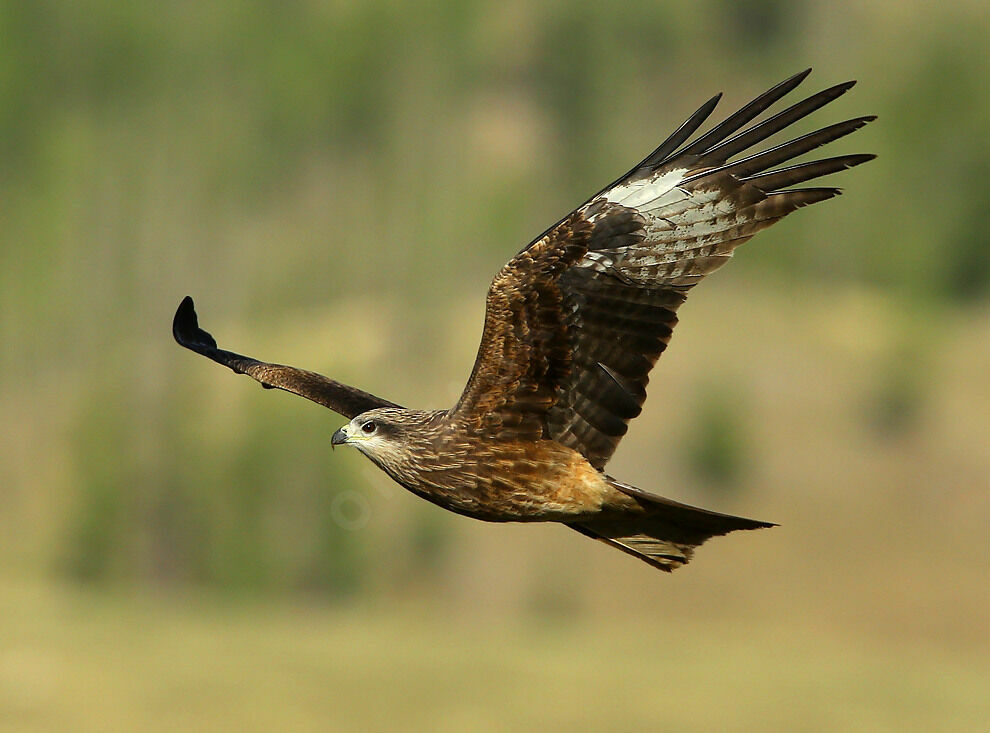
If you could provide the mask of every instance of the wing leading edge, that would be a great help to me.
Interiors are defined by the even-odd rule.
[[[324,406],[348,418],[352,418],[368,410],[380,407],[399,407],[393,403],[361,390],[338,382],[320,374],[284,365],[264,362],[232,352],[219,349],[214,338],[200,327],[192,298],[187,295],[180,303],[173,320],[173,336],[180,345],[229,368],[236,373],[248,375],[260,383],[264,388],[285,390]]]

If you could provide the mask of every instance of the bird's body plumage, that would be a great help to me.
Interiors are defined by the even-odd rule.
[[[689,561],[694,547],[713,535],[772,525],[686,506],[618,482],[603,469],[644,401],[650,371],[670,340],[679,308],[696,282],[728,261],[736,247],[797,208],[836,196],[835,188],[790,188],[797,184],[865,162],[874,156],[850,155],[777,168],[781,164],[855,130],[873,118],[860,116],[734,161],[730,159],[846,92],[852,82],[826,89],[761,122],[737,132],[807,77],[805,71],[773,88],[692,142],[687,142],[712,111],[719,97],[711,99],[645,160],[534,240],[499,271],[489,288],[484,329],[474,369],[458,402],[447,411],[406,410],[388,401],[314,373],[259,361],[218,349],[211,336],[199,328],[190,298],[178,310],[173,329],[178,342],[264,384],[305,396],[352,419],[332,440],[354,445],[407,490],[452,511],[486,521],[558,521],[667,571]]]
[[[564,521],[598,513],[611,493],[604,475],[590,466],[585,458],[575,451],[550,440],[531,441],[518,439],[479,441],[450,418],[447,412],[400,411],[393,408],[381,408],[358,416],[360,422],[373,421],[385,438],[377,445],[368,445],[369,440],[356,440],[353,444],[400,485],[448,510],[486,521]]]

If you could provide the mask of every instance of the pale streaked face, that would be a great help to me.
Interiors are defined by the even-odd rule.
[[[400,446],[397,440],[398,434],[394,420],[389,418],[389,411],[395,412],[394,408],[380,408],[359,415],[335,432],[331,441],[332,445],[349,445],[355,447],[377,463],[394,463],[400,459],[401,453]]]

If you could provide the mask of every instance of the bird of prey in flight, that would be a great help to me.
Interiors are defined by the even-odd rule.
[[[722,96],[712,97],[640,163],[534,239],[497,273],[488,289],[485,322],[477,359],[463,392],[452,408],[441,410],[410,409],[316,373],[258,360],[220,349],[212,336],[200,328],[192,299],[186,296],[176,312],[172,331],[179,344],[260,382],[263,387],[286,390],[325,406],[351,420],[332,435],[332,445],[352,445],[407,490],[452,512],[487,521],[559,522],[668,572],[690,561],[695,547],[710,537],[772,524],[691,507],[618,481],[603,470],[633,418],[640,414],[650,371],[669,342],[679,306],[700,280],[726,263],[739,245],[796,209],[835,197],[838,188],[799,185],[868,161],[872,154],[845,155],[792,164],[793,159],[860,128],[875,117],[856,117],[754,152],[753,147],[845,93],[855,82],[842,83],[819,92],[758,122],[752,122],[806,79],[810,69],[779,83],[703,134],[695,135]]]

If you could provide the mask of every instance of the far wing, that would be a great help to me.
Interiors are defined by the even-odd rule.
[[[718,98],[709,101],[642,163],[532,243],[501,269],[489,289],[484,334],[471,379],[448,417],[493,439],[553,439],[579,451],[598,469],[605,465],[645,400],[649,372],[667,344],[677,320],[676,312],[692,286],[727,261],[737,246],[795,209],[839,194],[836,188],[791,189],[794,185],[865,162],[872,155],[851,155],[774,168],[857,129],[874,118],[862,117],[839,123],[734,161],[729,160],[846,92],[854,81],[824,90],[749,128],[737,132],[806,78],[806,71],[774,87],[692,142],[687,142],[713,110]]]
[[[296,394],[326,407],[348,418],[352,418],[369,410],[381,407],[399,407],[393,403],[353,387],[342,384],[320,374],[288,366],[258,361],[250,357],[219,349],[216,342],[210,334],[200,328],[192,299],[187,295],[179,305],[173,321],[173,336],[179,344],[239,373],[251,376],[267,389],[277,388]]]

